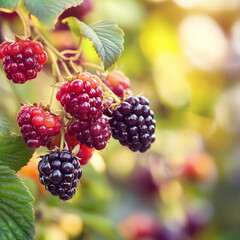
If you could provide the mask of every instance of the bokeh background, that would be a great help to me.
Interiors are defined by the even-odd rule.
[[[69,202],[62,202],[45,191],[38,181],[37,162],[42,150],[35,153],[29,164],[19,172],[35,198],[34,206],[36,218],[36,240],[90,240],[113,239],[200,240],[240,240],[240,234],[240,99],[240,0],[85,0],[81,7],[67,10],[64,16],[73,15],[88,23],[108,19],[116,21],[125,31],[125,50],[114,68],[122,70],[131,81],[133,93],[145,95],[149,98],[157,120],[156,140],[151,149],[145,154],[133,153],[112,139],[105,151],[96,152],[88,165],[84,167],[84,174],[76,196]],[[46,104],[50,101],[51,91],[50,85],[54,84],[51,74],[50,62],[44,66],[45,72],[40,73],[38,78],[21,86],[13,86],[0,70],[0,112],[10,120],[12,132],[20,133],[16,121],[16,115],[20,107],[19,102],[39,102],[42,98]],[[78,41],[65,26],[58,22],[56,30],[49,31],[48,38],[60,50],[77,48]],[[21,35],[23,30],[19,18],[14,14],[7,14],[0,12],[1,42],[6,38],[13,39],[15,33]],[[89,41],[84,40],[82,58],[88,62],[100,63]],[[92,73],[96,73],[95,69],[88,68]]]

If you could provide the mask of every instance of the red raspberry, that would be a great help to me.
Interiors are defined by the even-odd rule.
[[[67,82],[63,83],[61,87],[56,96],[57,100],[61,102],[62,105],[69,114],[77,119],[88,121],[95,121],[102,116],[103,106],[102,102],[103,100],[103,91],[101,85],[99,84],[99,80],[97,76],[92,75],[89,73],[86,72],[79,74],[70,81],[72,82]]]
[[[92,156],[94,150],[95,149],[86,147],[86,146],[79,143],[75,137],[70,135],[66,132],[65,135],[65,141],[69,150],[72,151],[76,145],[80,144],[80,148],[79,152],[75,156],[79,158],[80,165],[86,165],[89,161]],[[52,150],[56,147],[60,147],[61,135],[61,134],[58,135],[53,137],[47,146],[50,150]],[[65,145],[64,147],[66,147]]]
[[[130,81],[121,71],[117,70],[109,74],[106,78],[102,80],[116,95],[122,99],[124,98],[124,94],[129,95],[131,95],[131,90]]]
[[[46,146],[49,141],[51,140],[52,136],[57,135],[60,133],[61,128],[62,124],[61,123],[61,119],[56,117],[43,109],[43,108],[39,107],[24,105],[20,110],[20,111],[17,118],[18,124],[21,128],[21,132],[24,140],[26,144],[30,147],[38,148],[38,147],[42,146]]]
[[[33,42],[29,39],[20,39],[16,38],[16,42],[10,42],[4,41],[0,46],[0,58],[2,61],[4,70],[8,79],[16,83],[22,84],[29,80],[33,79],[37,77],[37,73],[42,70],[42,66],[47,60],[47,53],[43,50],[43,46],[38,42]]]
[[[98,150],[101,150],[105,148],[108,140],[110,139],[111,135],[111,129],[107,119],[108,118],[102,117],[93,123],[86,121],[81,120],[77,120],[69,124],[68,129],[67,129],[69,134],[75,136],[75,137],[80,143],[85,145],[90,148],[94,148]]]

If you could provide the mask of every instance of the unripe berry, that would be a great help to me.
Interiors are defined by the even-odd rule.
[[[44,111],[44,109],[40,107],[37,107],[25,105],[20,109],[20,111],[17,118],[18,124],[21,128],[21,132],[24,140],[29,147],[32,147],[37,148],[41,146],[46,146],[49,141],[50,141],[52,137],[59,134],[62,125],[61,123],[61,119],[51,114],[47,111]]]
[[[62,105],[69,114],[77,119],[85,121],[94,122],[99,119],[102,115],[103,107],[102,100],[103,102],[103,91],[101,86],[98,81],[101,81],[97,77],[90,74],[91,73],[84,72],[71,79],[73,81],[63,83],[61,87],[56,96],[57,100],[61,102]]]

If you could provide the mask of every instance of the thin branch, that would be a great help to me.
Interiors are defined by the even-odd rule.
[[[72,75],[67,66],[65,62],[61,59],[60,60],[60,61],[66,73],[70,78]]]
[[[104,69],[100,66],[96,64],[87,62],[81,62],[81,65],[88,67],[90,67],[95,68],[95,69],[100,71],[103,72],[104,72]]]
[[[30,25],[29,27],[28,19],[26,18],[24,10],[22,8],[18,7],[16,10],[16,12],[20,18],[22,22],[24,29],[24,35],[26,38],[30,36],[31,34]]]

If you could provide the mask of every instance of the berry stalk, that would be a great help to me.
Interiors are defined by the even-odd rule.
[[[28,23],[28,20],[27,20],[23,11],[22,8],[18,7],[16,11],[16,12],[20,18],[22,22],[24,29],[24,34],[25,38],[29,37],[31,35],[31,31]]]

